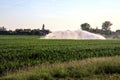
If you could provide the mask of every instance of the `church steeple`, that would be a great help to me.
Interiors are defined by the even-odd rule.
[[[45,30],[45,24],[42,25],[42,30]]]

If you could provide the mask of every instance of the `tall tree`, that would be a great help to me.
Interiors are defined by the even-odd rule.
[[[112,24],[110,21],[105,21],[102,25],[102,30],[105,31],[110,31],[111,28],[109,27],[113,25]]]
[[[86,23],[82,23],[84,24],[81,24],[81,29],[84,30],[85,30],[89,31],[90,29],[90,24]]]

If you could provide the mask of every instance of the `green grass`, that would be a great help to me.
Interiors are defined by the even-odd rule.
[[[98,57],[102,57],[115,56],[120,55],[120,40],[48,40],[40,39],[40,37],[38,36],[0,36],[0,76],[3,76],[10,72],[14,72],[20,69],[26,68],[38,65],[40,64],[49,63],[51,64],[59,62],[67,62],[75,60],[82,60],[87,58]]]
[[[38,66],[32,67],[27,70],[22,70],[12,74],[10,73],[6,76],[2,77],[1,80],[69,80],[67,79],[72,80],[120,80],[120,57],[116,56],[117,57],[112,57],[96,58],[91,58],[83,60],[73,61],[61,63],[48,64],[47,62],[47,64],[43,64]]]

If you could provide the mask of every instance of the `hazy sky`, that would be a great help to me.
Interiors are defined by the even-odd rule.
[[[113,24],[113,26],[111,26],[112,30],[120,29],[120,0],[0,0],[0,26],[4,26],[9,29],[24,28],[41,28],[42,24],[45,24],[47,29],[54,30],[66,30],[79,29],[81,24],[85,22],[87,22],[94,28],[98,26],[98,28],[101,28],[102,23],[105,21],[111,21]]]

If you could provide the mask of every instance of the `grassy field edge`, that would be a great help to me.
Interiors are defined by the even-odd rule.
[[[113,57],[107,57],[95,58],[91,58],[77,61],[73,61],[61,63],[48,64],[44,64],[30,68],[26,70],[20,70],[19,72],[11,74],[10,73],[5,76],[1,77],[0,80],[47,80],[45,79],[50,80],[62,79],[60,80],[68,79],[88,79],[95,80],[95,79],[99,80],[103,80],[103,79],[107,80],[111,79],[118,80],[120,79],[120,56],[117,56]]]

